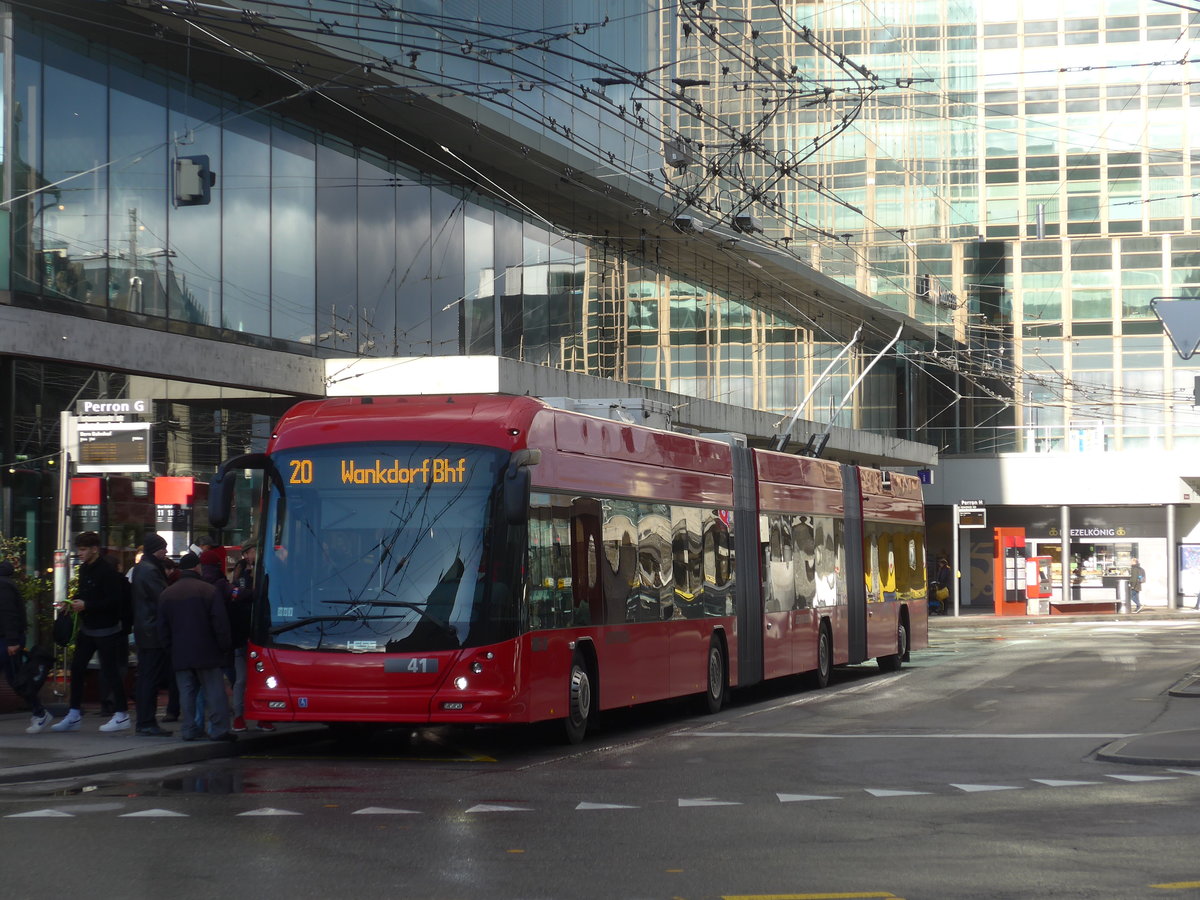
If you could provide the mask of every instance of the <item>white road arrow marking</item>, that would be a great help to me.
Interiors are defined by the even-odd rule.
[[[1033,781],[1047,786],[1058,787],[1092,785],[1098,784],[1101,782],[1091,781],[1065,780],[1047,779],[1030,779]]]
[[[879,789],[865,789],[866,792],[876,797],[891,797],[906,796],[927,795],[931,792]]]
[[[624,809],[637,809],[637,806],[601,803],[581,802],[574,808],[578,810]]]

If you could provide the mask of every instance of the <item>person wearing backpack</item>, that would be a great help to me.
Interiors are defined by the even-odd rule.
[[[60,732],[79,730],[82,718],[81,709],[88,664],[93,654],[98,654],[102,679],[112,692],[113,712],[111,719],[99,727],[100,732],[118,732],[132,728],[120,665],[128,658],[128,639],[122,621],[122,613],[129,586],[125,578],[117,569],[102,558],[100,536],[94,532],[83,532],[75,541],[81,564],[78,571],[78,586],[75,599],[69,603],[81,619],[71,666],[71,678],[68,714],[50,729]]]
[[[0,560],[0,632],[6,652],[3,660],[6,679],[15,693],[30,706],[32,714],[30,724],[26,729],[26,733],[38,733],[50,726],[54,718],[41,703],[39,697],[40,687],[21,682],[20,669],[24,662],[27,621],[24,601],[13,577],[15,569],[9,560]]]

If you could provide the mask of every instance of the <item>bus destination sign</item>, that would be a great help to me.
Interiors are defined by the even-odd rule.
[[[469,473],[465,456],[455,459],[429,457],[421,461],[419,465],[404,465],[398,460],[369,460],[341,459],[339,478],[341,484],[364,485],[455,484],[464,484]],[[292,484],[310,484],[314,482],[315,469],[312,459],[299,458],[289,460],[290,475],[288,480]]]

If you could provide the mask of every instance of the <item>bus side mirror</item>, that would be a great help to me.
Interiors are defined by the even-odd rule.
[[[541,451],[537,449],[526,449],[513,452],[503,479],[503,509],[506,521],[513,525],[522,524],[526,520],[528,508],[531,478],[528,467],[539,464],[541,457]]]
[[[236,481],[235,475],[237,471],[253,468],[266,469],[270,466],[269,459],[265,454],[247,454],[230,459],[222,464],[209,486],[208,507],[209,524],[216,529],[222,529],[227,525],[230,517]]]
[[[503,499],[505,520],[511,525],[518,525],[525,521],[528,511],[530,480],[530,474],[528,468],[518,467],[509,471],[504,478]]]

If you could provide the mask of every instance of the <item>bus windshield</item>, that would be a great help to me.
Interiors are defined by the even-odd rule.
[[[253,630],[254,641],[263,646],[364,653],[451,650],[510,636],[516,617],[498,595],[512,592],[488,574],[494,567],[496,490],[509,454],[492,448],[442,444],[357,443],[292,449],[272,457],[281,479],[270,479],[264,499],[264,536]]]

